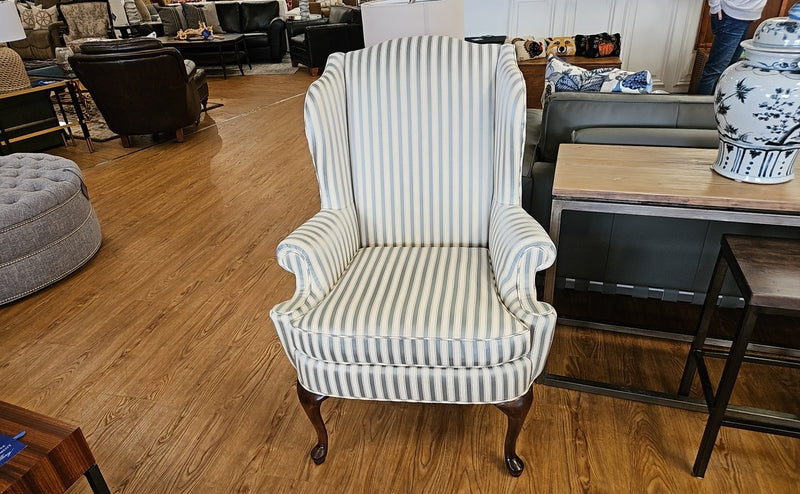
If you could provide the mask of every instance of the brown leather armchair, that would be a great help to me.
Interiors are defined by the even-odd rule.
[[[131,39],[85,42],[82,46],[82,52],[69,57],[70,64],[83,85],[88,89],[110,130],[121,135],[123,147],[130,147],[129,136],[171,131],[176,133],[177,142],[183,142],[183,127],[199,122],[201,106],[205,109],[208,98],[208,89],[204,70],[197,68],[192,60],[185,60],[176,48],[163,47],[160,41],[150,38],[135,38]]]

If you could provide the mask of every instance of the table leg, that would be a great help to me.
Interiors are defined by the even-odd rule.
[[[251,59],[250,61],[249,54],[249,50],[248,50],[246,41],[243,38],[242,42],[244,47],[245,55],[248,66],[250,70],[252,70]]]
[[[695,357],[695,352],[703,348],[711,321],[714,312],[717,304],[717,300],[722,288],[728,268],[727,262],[722,251],[719,252],[717,260],[701,314],[699,324],[688,355],[679,387],[678,394],[688,397],[697,368],[697,363]]]
[[[563,201],[557,199],[552,201],[551,212],[551,218],[549,234],[557,250],[559,241],[561,221],[562,214],[564,207]],[[543,301],[552,305],[554,297],[554,290],[556,278],[556,270],[558,259],[558,254],[551,267],[545,272],[545,284],[543,297]]]
[[[84,474],[94,494],[110,494],[110,491],[100,470],[96,463],[89,468],[85,474]]]
[[[758,313],[748,304],[733,343],[732,348],[725,365],[716,394],[713,400],[714,404],[707,422],[692,472],[695,477],[703,477],[707,468],[715,443],[720,428],[724,419],[730,398],[754,328]]]
[[[222,67],[223,75],[224,79],[227,79],[226,68],[222,46],[221,43],[218,47],[218,51],[221,65]]]
[[[75,109],[77,117],[90,153],[94,151],[93,148],[88,127],[85,121],[85,117],[81,108],[80,101],[77,95],[74,81],[67,81],[67,87]]]

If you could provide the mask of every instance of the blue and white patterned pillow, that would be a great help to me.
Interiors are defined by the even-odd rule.
[[[630,72],[614,68],[605,68],[589,70],[570,64],[553,55],[549,55],[545,76],[545,86],[542,98],[543,105],[548,95],[557,92],[612,92],[635,93],[652,93],[652,78],[649,71]]]

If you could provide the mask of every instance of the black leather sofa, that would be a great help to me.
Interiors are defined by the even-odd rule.
[[[343,6],[331,6],[329,17],[317,20],[305,21],[296,20],[288,22],[289,50],[293,66],[304,65],[308,67],[311,74],[316,76],[324,67],[330,54],[337,52],[346,52],[364,48],[364,40],[361,13],[358,8]]]
[[[205,107],[208,99],[208,88],[204,71],[197,68],[192,60],[185,60],[177,49],[162,46],[160,40],[145,37],[130,39],[86,42],[82,46],[82,52],[69,57],[69,61],[80,81],[88,90],[110,129],[121,136],[124,148],[130,146],[129,136],[174,131],[178,142],[183,142],[183,127],[199,122],[201,106]]]
[[[287,50],[286,37],[286,23],[279,15],[279,3],[275,1],[215,1],[215,5],[221,28],[227,33],[241,33],[245,35],[245,41],[251,62],[280,62]]]

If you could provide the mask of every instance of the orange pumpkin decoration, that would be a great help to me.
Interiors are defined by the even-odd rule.
[[[601,56],[607,56],[613,52],[614,48],[614,43],[606,41],[603,41],[598,44],[598,52],[599,52]]]

